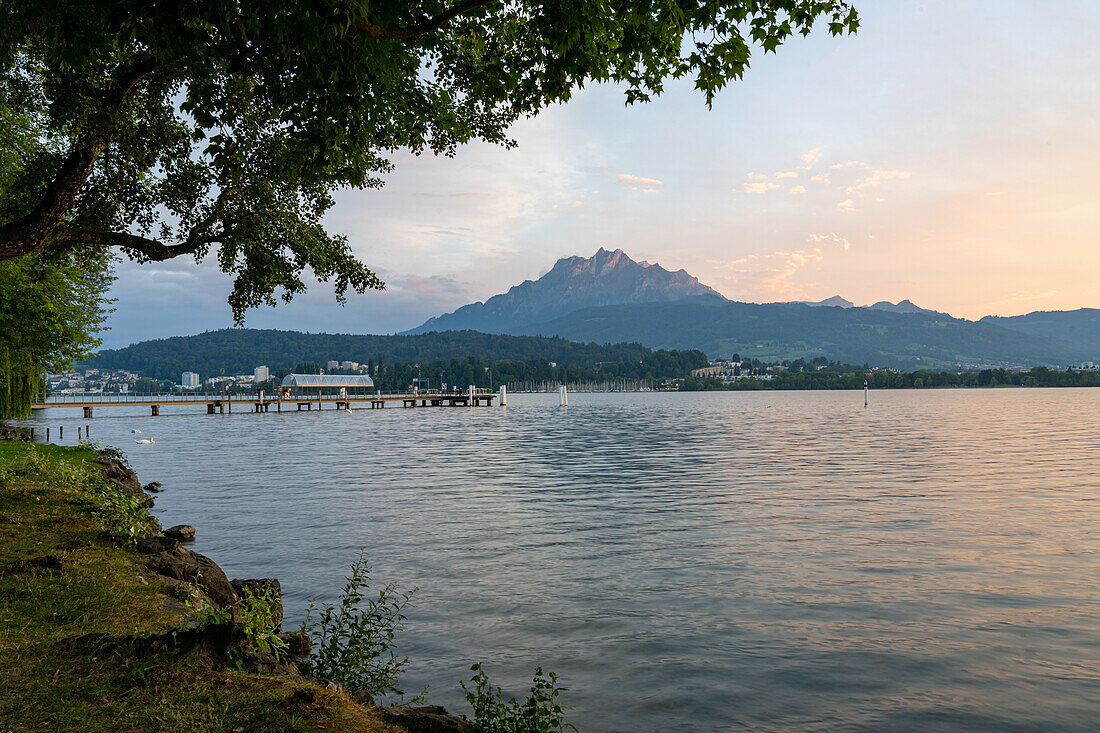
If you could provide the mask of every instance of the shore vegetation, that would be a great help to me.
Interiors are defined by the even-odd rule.
[[[103,489],[91,447],[36,446],[19,441],[0,441],[0,659],[0,730],[57,730],[112,731],[188,729],[233,731],[400,730],[385,723],[377,712],[315,682],[243,672],[199,647],[185,652],[170,647],[153,652],[142,645],[179,625],[179,616],[163,609],[173,592],[148,571],[132,542],[135,525],[154,521],[143,508],[136,508]],[[259,624],[251,640],[260,645],[270,640],[270,629]]]

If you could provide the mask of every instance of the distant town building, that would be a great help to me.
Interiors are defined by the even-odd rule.
[[[358,362],[348,361],[345,360],[340,363],[340,367],[343,369],[353,370],[357,370],[360,366]]]
[[[191,389],[198,388],[200,385],[199,375],[194,372],[184,372],[182,375],[182,387]]]
[[[267,366],[265,365],[254,368],[254,381],[258,383],[266,381],[270,378],[269,370]]]
[[[340,367],[340,362],[335,360],[329,360],[326,364],[326,370],[329,371],[336,369]]]

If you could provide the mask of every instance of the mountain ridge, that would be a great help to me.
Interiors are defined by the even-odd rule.
[[[472,329],[484,332],[498,332],[559,317],[584,307],[649,302],[667,302],[701,294],[724,299],[722,295],[682,269],[671,272],[660,265],[631,259],[622,249],[610,251],[601,247],[591,258],[575,256],[559,259],[547,273],[536,280],[526,280],[505,292],[430,319],[400,335],[411,335],[439,331]]]
[[[634,261],[621,250],[600,249],[590,259],[578,256],[559,259],[551,270],[537,280],[527,280],[504,293],[426,321],[405,334],[467,329],[491,333],[558,336],[573,340],[606,342],[633,341],[651,348],[699,348],[715,359],[739,352],[765,359],[825,356],[833,360],[896,367],[972,365],[1020,366],[1038,364],[1062,366],[1100,358],[1100,310],[1036,313],[1015,317],[991,317],[972,322],[914,304],[910,299],[859,306],[837,294],[821,301],[754,304],[729,300],[682,269],[672,273],[657,264]]]

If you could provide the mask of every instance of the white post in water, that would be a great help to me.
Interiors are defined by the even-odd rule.
[[[568,406],[568,400],[567,389],[565,385],[560,385],[560,406]]]
[[[865,407],[869,406],[868,405],[868,382],[869,381],[865,380],[864,387]]]
[[[476,388],[475,385],[469,385],[468,390],[468,401],[467,406],[474,406],[474,397]]]
[[[506,403],[507,390],[505,385],[501,385],[499,392],[500,398],[500,405],[505,407]]]

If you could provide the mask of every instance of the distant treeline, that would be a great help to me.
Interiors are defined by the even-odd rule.
[[[368,366],[382,388],[408,386],[417,372],[436,383],[441,372],[449,384],[485,386],[490,362],[495,385],[512,381],[557,379],[672,378],[686,376],[691,370],[708,364],[702,351],[655,351],[637,344],[578,343],[555,337],[493,335],[470,331],[447,332],[405,336],[318,334],[276,330],[226,329],[192,336],[146,341],[116,350],[106,350],[79,365],[84,368],[125,369],[152,380],[179,382],[183,371],[197,372],[201,378],[250,374],[256,366],[267,365],[272,375],[300,364],[325,365],[329,360],[358,362]]]
[[[706,390],[764,390],[861,389],[866,381],[871,388],[976,387],[1008,386],[1039,387],[1100,387],[1100,372],[1071,370],[1065,371],[1054,370],[1044,367],[1035,367],[1028,371],[1021,372],[993,369],[969,372],[958,372],[919,370],[914,372],[874,371],[869,374],[863,370],[780,371],[767,379],[751,377],[725,383],[718,378],[700,377],[688,377],[681,385],[681,390],[691,391]]]

